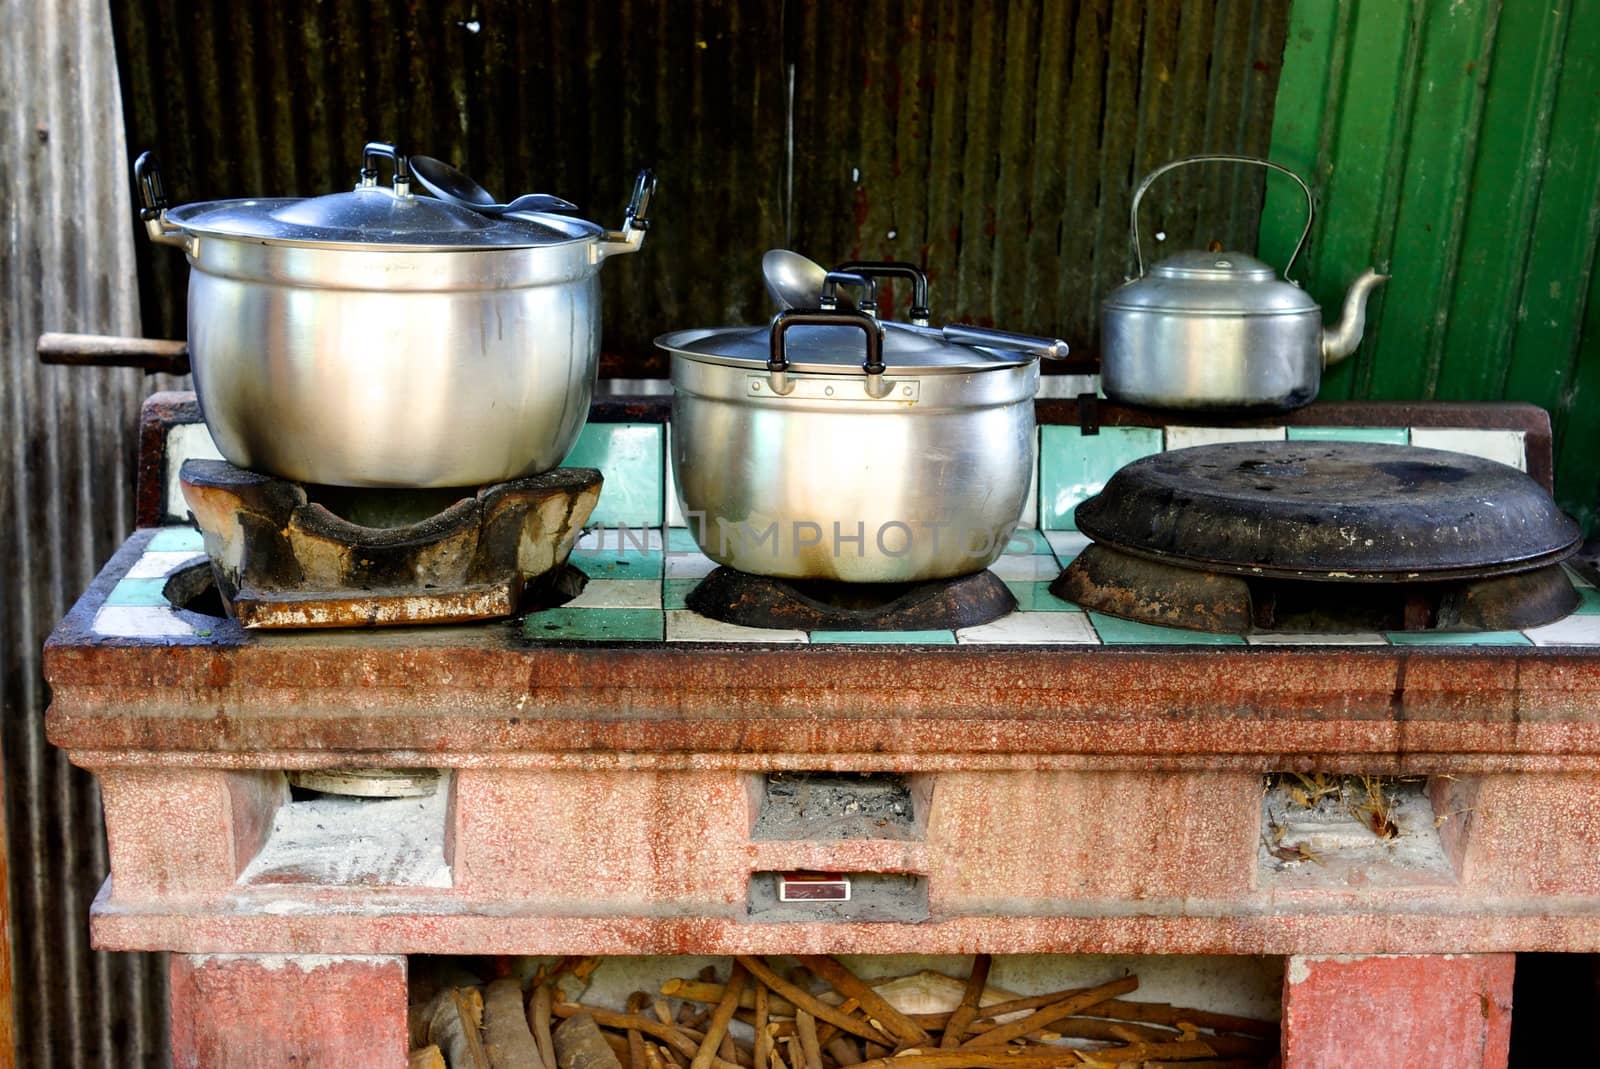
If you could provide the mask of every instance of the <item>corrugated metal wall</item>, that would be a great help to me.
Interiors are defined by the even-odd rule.
[[[94,783],[43,743],[39,642],[129,527],[136,403],[155,383],[132,372],[37,367],[32,342],[42,329],[138,333],[127,162],[110,50],[114,36],[131,145],[159,149],[176,198],[323,193],[350,182],[361,142],[381,135],[461,163],[498,193],[545,189],[577,199],[596,221],[616,225],[636,166],[654,164],[663,178],[658,219],[646,253],[606,267],[607,345],[616,373],[648,370],[651,337],[666,328],[764,316],[756,265],[764,248],[788,243],[826,261],[875,256],[923,261],[934,277],[937,315],[1056,332],[1082,346],[1091,341],[1097,295],[1128,268],[1124,222],[1131,185],[1145,169],[1175,154],[1202,149],[1259,151],[1266,145],[1287,12],[1271,0],[1016,2],[921,0],[855,6],[713,2],[555,4],[490,0],[288,0],[270,5],[142,0],[93,0],[0,0],[0,122],[9,173],[0,261],[4,434],[0,436],[0,553],[20,564],[0,587],[5,762],[20,1065],[148,1067],[165,1061],[164,974],[158,958],[89,952],[85,916],[106,864]],[[1164,190],[1149,218],[1175,241],[1253,242],[1259,178],[1203,175]],[[176,251],[136,245],[149,335],[182,337],[184,266]]]
[[[1594,532],[1600,467],[1600,274],[1595,271],[1600,216],[1600,0],[1554,0],[1538,4],[1492,0],[1411,0],[1377,3],[1348,0],[1295,0],[1272,143],[1274,157],[1314,180],[1323,210],[1302,276],[1327,312],[1349,280],[1370,263],[1387,265],[1395,278],[1374,301],[1368,341],[1354,358],[1326,379],[1324,397],[1529,400],[1550,410],[1555,431],[1557,497]],[[1260,241],[1265,255],[1283,257],[1298,233],[1301,204],[1273,185]]]
[[[757,271],[761,251],[786,242],[820,260],[891,257],[924,263],[933,277],[935,315],[1055,333],[1089,347],[1098,295],[1128,270],[1126,216],[1131,186],[1144,171],[1176,154],[1199,150],[1265,151],[1288,11],[1276,0],[1087,0],[1083,2],[904,0],[850,6],[702,0],[567,4],[501,0],[380,0],[367,4],[283,0],[266,9],[222,1],[113,0],[132,146],[160,149],[173,197],[183,200],[245,195],[312,195],[348,185],[363,141],[380,136],[458,163],[503,198],[537,188],[570,197],[598,222],[617,226],[635,167],[654,164],[662,182],[646,252],[606,265],[605,344],[616,374],[645,370],[652,337],[666,329],[757,319],[767,312]],[[1208,172],[1165,185],[1150,218],[1174,240],[1254,244],[1260,175]],[[183,264],[174,250],[140,248],[145,320],[153,334],[181,337]]]
[[[46,634],[131,527],[132,467],[137,409],[146,386],[138,372],[40,367],[32,354],[37,333],[46,329],[137,333],[139,328],[121,116],[108,11],[100,0],[0,0],[0,158],[6,161],[5,197],[0,198],[0,477],[0,559],[9,563],[0,586],[0,684],[3,688],[3,741],[18,1066],[151,1066],[161,1063],[165,1040],[163,963],[150,955],[104,955],[88,950],[87,908],[106,871],[99,799],[92,780],[44,742],[42,719],[47,697],[40,673],[40,647]]]

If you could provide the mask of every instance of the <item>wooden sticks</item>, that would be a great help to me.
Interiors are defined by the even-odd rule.
[[[925,1045],[931,1042],[928,1033],[896,1009],[869,986],[831,957],[818,955],[797,955],[798,960],[842,996],[856,999],[869,1017],[878,1021],[906,1045]]]
[[[1025,1017],[980,1034],[963,1044],[962,1048],[999,1046],[1047,1026],[1062,1018],[1071,1016],[1114,996],[1132,991],[1138,987],[1138,977],[1130,976],[1092,988],[1076,992],[1058,1001],[1045,1006]]]
[[[747,973],[742,963],[735,961],[729,980],[708,1024],[704,1037],[691,1063],[690,1069],[709,1069],[736,1009],[746,981]],[[820,1064],[814,1069],[821,1069]]]
[[[893,1044],[892,1037],[857,1018],[845,1014],[819,1000],[785,980],[758,958],[739,956],[735,959],[767,986],[786,998],[798,1008],[804,1009],[814,1017],[828,1022],[840,1029],[874,1042]]]
[[[1074,988],[983,1006],[993,960],[978,954],[966,982],[924,971],[915,977],[871,984],[831,955],[795,955],[800,967],[779,973],[780,958],[736,956],[724,984],[713,966],[701,970],[697,978],[668,980],[659,998],[638,990],[627,998],[625,1012],[575,1001],[599,960],[573,956],[535,975],[531,991],[511,976],[481,987],[456,967],[445,987],[423,986],[411,1014],[411,1069],[1060,1069],[1106,1067],[1225,1069],[1266,1069],[1276,1052],[1277,1023],[1163,1004],[1122,999],[1139,986],[1132,975],[1090,987]]]

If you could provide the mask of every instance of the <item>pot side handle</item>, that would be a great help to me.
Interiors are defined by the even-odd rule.
[[[862,369],[866,377],[866,390],[869,396],[880,399],[888,395],[889,387],[884,381],[885,366],[882,353],[883,326],[872,316],[861,311],[788,309],[773,316],[770,328],[770,353],[767,365],[769,383],[773,393],[779,396],[787,396],[794,388],[788,377],[789,365],[785,345],[785,337],[789,329],[800,325],[821,326],[836,326],[859,329],[865,334],[866,344]]]
[[[649,212],[657,185],[657,178],[651,169],[646,168],[639,172],[621,229],[604,233],[595,247],[595,262],[600,262],[609,257],[638,251],[650,226]]]
[[[136,159],[133,169],[141,206],[136,210],[136,217],[144,226],[149,239],[156,243],[176,246],[191,252],[192,238],[184,229],[167,221],[165,213],[169,205],[160,171],[159,161],[152,151],[146,150]]]

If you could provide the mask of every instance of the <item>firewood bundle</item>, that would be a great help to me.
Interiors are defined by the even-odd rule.
[[[797,967],[782,969],[770,958],[737,956],[721,981],[709,968],[700,977],[669,980],[656,995],[636,991],[622,1011],[568,999],[559,982],[565,976],[586,977],[599,959],[568,959],[534,976],[528,993],[516,979],[499,979],[485,986],[446,986],[412,1010],[412,1069],[1066,1069],[1077,1066],[1207,1069],[1265,1069],[1276,1062],[1276,1023],[1121,998],[1138,988],[1137,976],[1125,976],[1091,987],[1018,998],[988,985],[990,958],[980,954],[966,982],[931,972],[870,985],[832,957],[801,955]]]

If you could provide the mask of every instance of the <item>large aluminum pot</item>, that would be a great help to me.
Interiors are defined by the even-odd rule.
[[[226,200],[168,208],[158,171],[147,153],[135,166],[151,240],[183,247],[189,261],[188,342],[197,394],[208,427],[223,457],[238,466],[298,481],[339,485],[432,487],[481,485],[548,470],[562,462],[585,422],[598,369],[600,326],[599,266],[609,256],[636,251],[642,243],[654,178],[642,172],[622,230],[611,232],[584,220],[543,213],[485,214],[412,192],[406,158],[387,144],[367,145],[359,185],[351,192],[307,199]],[[394,164],[393,188],[378,185],[377,165],[385,157]]]
[[[1316,398],[1324,369],[1352,354],[1362,338],[1368,294],[1389,277],[1369,269],[1356,279],[1346,297],[1340,323],[1325,329],[1318,304],[1287,277],[1311,229],[1314,203],[1310,189],[1298,175],[1276,163],[1253,157],[1216,154],[1179,159],[1152,171],[1137,188],[1130,211],[1131,241],[1140,274],[1106,296],[1101,309],[1102,388],[1108,398],[1126,403],[1171,409],[1231,411],[1278,411],[1300,407]],[[1281,276],[1267,263],[1240,252],[1185,251],[1163,259],[1146,272],[1139,237],[1139,203],[1154,181],[1175,168],[1202,162],[1228,162],[1260,166],[1289,176],[1306,196],[1306,226]]]
[[[834,309],[783,311],[766,327],[679,331],[656,339],[672,357],[673,406],[671,463],[686,520],[703,553],[719,563],[751,574],[857,583],[910,582],[963,575],[984,569],[1005,549],[1027,500],[1035,451],[1034,398],[1040,378],[1036,353],[954,344],[936,329],[880,322],[868,313]]]

